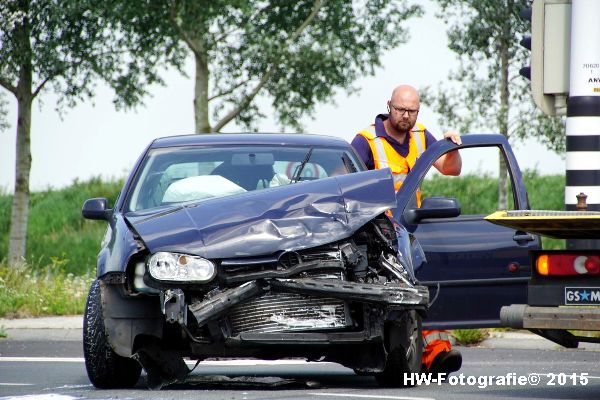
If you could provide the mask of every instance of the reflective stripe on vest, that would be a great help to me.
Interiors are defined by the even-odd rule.
[[[419,134],[419,137],[414,140],[415,143],[417,148],[417,154],[418,152],[417,159],[424,152],[425,148],[424,149],[425,135],[425,128],[422,124],[418,123],[416,124],[419,129],[414,129],[413,127],[412,134],[412,135]]]
[[[423,336],[424,347],[433,342],[437,340],[445,341],[449,341],[449,336],[447,332],[443,331],[433,331]]]

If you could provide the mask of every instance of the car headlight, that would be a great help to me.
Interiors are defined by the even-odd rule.
[[[212,280],[216,274],[216,269],[214,264],[210,261],[201,257],[175,253],[165,252],[157,252],[148,259],[148,269],[152,277],[159,280],[168,281],[199,282],[206,282]]]

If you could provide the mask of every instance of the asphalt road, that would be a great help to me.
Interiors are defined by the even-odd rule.
[[[263,362],[251,360],[205,361],[194,370],[185,384],[172,385],[160,391],[151,391],[146,388],[143,374],[136,388],[128,390],[99,390],[91,386],[87,378],[82,357],[81,342],[75,337],[58,339],[50,333],[46,341],[41,330],[35,338],[21,337],[0,340],[0,399],[50,399],[54,400],[127,398],[136,399],[293,399],[533,399],[600,399],[600,351],[558,349],[554,345],[547,349],[523,347],[517,339],[514,343],[517,348],[485,348],[459,347],[464,357],[463,368],[446,383],[421,384],[408,389],[395,389],[379,388],[373,378],[355,375],[351,370],[329,363],[309,363],[299,360],[285,360],[278,362]]]

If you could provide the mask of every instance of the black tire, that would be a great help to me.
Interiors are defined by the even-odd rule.
[[[375,374],[375,378],[380,386],[391,387],[404,387],[415,386],[409,383],[414,381],[414,379],[408,380],[409,384],[405,384],[405,374],[417,373],[421,372],[421,361],[423,350],[422,327],[421,316],[415,311],[406,311],[400,318],[389,325],[386,330],[386,343],[389,351],[384,370],[380,373]]]
[[[131,358],[123,357],[115,353],[109,344],[103,320],[100,280],[95,280],[91,286],[86,304],[83,328],[83,349],[87,373],[91,382],[95,387],[104,389],[121,388],[130,388],[135,386],[141,374],[141,366],[137,361]]]

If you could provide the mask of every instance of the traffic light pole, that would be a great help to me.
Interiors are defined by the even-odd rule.
[[[570,74],[566,129],[566,173],[565,204],[567,210],[576,210],[577,195],[582,192],[587,195],[588,211],[600,211],[600,24],[597,19],[600,14],[600,0],[572,0],[571,19]],[[598,248],[597,241],[589,240],[567,241],[567,248]]]

